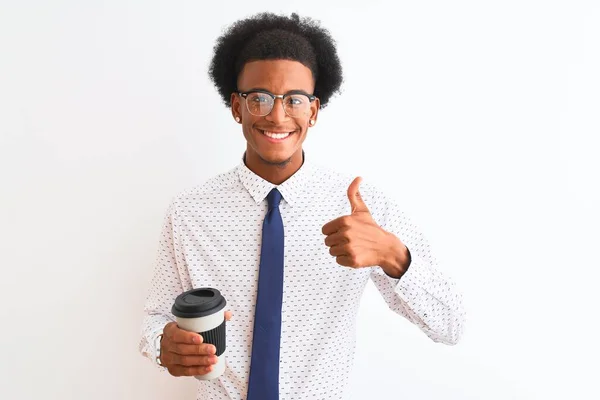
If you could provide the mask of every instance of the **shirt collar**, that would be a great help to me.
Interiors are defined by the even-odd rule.
[[[277,188],[286,202],[293,207],[298,203],[304,187],[308,182],[310,178],[310,172],[311,166],[307,161],[303,151],[303,164],[293,175],[280,185],[276,185],[263,179],[250,170],[245,164],[243,156],[237,170],[238,175],[242,184],[258,205],[262,202],[273,188]]]

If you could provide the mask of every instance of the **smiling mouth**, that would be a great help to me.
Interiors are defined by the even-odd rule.
[[[257,129],[261,134],[272,140],[276,141],[280,141],[284,140],[290,136],[294,133],[294,131],[288,132],[274,132]]]

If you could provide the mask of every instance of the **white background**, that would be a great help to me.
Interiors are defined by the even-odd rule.
[[[467,332],[455,348],[434,344],[409,323],[390,312],[371,285],[362,304],[352,399],[592,399],[599,395],[597,382],[598,340],[599,195],[600,9],[596,1],[421,1],[417,2],[245,1],[207,3],[198,1],[2,1],[0,10],[0,399],[193,399],[195,380],[161,374],[137,353],[143,303],[156,252],[162,217],[173,194],[236,165],[246,145],[240,131],[206,77],[214,40],[232,21],[258,11],[297,11],[321,20],[336,38],[345,72],[344,92],[323,111],[304,148],[313,160],[362,176],[402,199],[428,236],[445,271],[457,281],[464,294],[468,312]]]

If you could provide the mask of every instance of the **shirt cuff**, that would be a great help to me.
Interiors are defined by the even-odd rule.
[[[152,359],[156,365],[162,368],[165,368],[160,363],[158,359],[159,355],[159,350],[158,345],[160,338],[160,337],[163,333],[162,329],[152,332],[150,346],[152,355]]]
[[[396,290],[399,295],[405,300],[411,300],[415,293],[415,289],[429,293],[429,286],[432,279],[432,274],[425,261],[413,255],[411,260],[411,264],[405,274],[400,279],[396,279],[397,283]]]

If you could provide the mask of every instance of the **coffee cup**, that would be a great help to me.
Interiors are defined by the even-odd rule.
[[[203,338],[203,343],[208,343],[213,344],[216,348],[217,363],[213,365],[213,370],[204,375],[194,376],[200,380],[209,380],[217,378],[223,374],[226,366],[225,362],[226,340],[226,323],[224,313],[224,309],[226,305],[226,300],[217,289],[209,288],[204,287],[190,290],[180,294],[176,299],[172,307],[172,312],[176,319],[177,324],[179,328],[188,331],[199,333]]]

